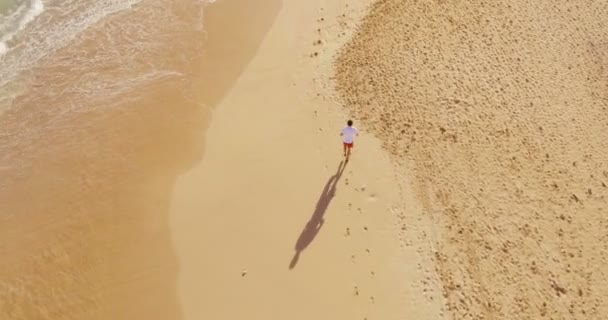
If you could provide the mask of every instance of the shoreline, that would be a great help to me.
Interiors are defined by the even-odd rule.
[[[50,317],[54,319],[134,319],[181,319],[182,315],[176,291],[177,263],[168,228],[168,211],[170,196],[176,177],[201,159],[204,150],[203,135],[210,112],[194,98],[200,58],[197,41],[180,41],[179,35],[193,40],[201,35],[194,31],[177,30],[178,25],[155,26],[146,31],[153,33],[158,27],[175,36],[175,43],[167,42],[158,45],[146,64],[125,52],[113,60],[99,60],[100,64],[83,64],[74,69],[68,62],[87,54],[96,57],[131,49],[130,43],[119,46],[119,41],[130,35],[124,32],[111,40],[103,37],[108,28],[115,27],[124,18],[143,19],[147,12],[134,12],[127,16],[123,13],[115,15],[94,28],[88,29],[73,45],[59,50],[26,75],[24,91],[0,117],[0,144],[5,148],[0,160],[2,183],[0,190],[0,233],[5,244],[0,249],[3,258],[0,270],[0,318],[29,320]],[[117,81],[147,73],[154,63],[183,74],[182,78],[168,77],[140,83],[126,93],[111,95]],[[171,7],[173,14],[182,14],[183,22],[196,23],[197,5],[192,8],[183,3],[178,7]],[[173,55],[175,50],[189,55],[188,59]],[[129,60],[129,69],[123,68],[122,58]],[[113,52],[100,51],[99,47],[112,48]],[[115,46],[104,46],[105,41],[114,41]],[[94,74],[97,82],[85,82]],[[92,91],[93,84],[103,84]]]
[[[338,178],[334,177],[341,161],[341,146],[338,132],[347,120],[332,90],[333,55],[349,35],[365,12],[367,2],[354,5],[345,0],[329,4],[319,0],[305,3],[285,2],[279,7],[258,5],[254,10],[268,10],[276,15],[253,57],[214,112],[206,137],[205,156],[199,164],[178,179],[171,203],[171,230],[180,266],[178,288],[185,319],[207,318],[228,319],[242,318],[329,319],[400,319],[406,313],[429,319],[441,319],[440,293],[429,283],[433,270],[417,252],[420,231],[400,235],[401,227],[395,213],[415,215],[413,202],[405,207],[399,195],[400,188],[391,163],[380,148],[380,142],[368,135],[361,136],[352,159]],[[240,21],[234,28],[246,34],[249,25]],[[234,46],[223,51],[226,56],[238,55]],[[403,250],[399,237],[412,244]],[[206,20],[211,37],[214,22]],[[218,2],[208,9],[210,14],[216,5],[221,6],[223,2]],[[421,221],[420,230],[426,227]]]
[[[405,314],[427,319],[442,319],[444,315],[420,236],[429,225],[424,221],[408,222],[405,234],[402,216],[416,216],[418,209],[413,198],[403,196],[402,180],[376,139],[364,132],[350,162],[335,176],[342,159],[338,133],[347,117],[333,88],[333,56],[351,35],[372,0],[354,4],[341,0],[328,5],[325,1],[302,2],[227,0],[209,5],[205,10],[205,36],[196,31],[178,34],[206,41],[201,50],[199,41],[166,43],[149,58],[186,76],[182,79],[168,78],[121,96],[106,96],[94,103],[78,95],[77,80],[92,72],[85,68],[68,72],[59,65],[35,71],[18,100],[0,119],[5,134],[0,139],[14,147],[0,159],[3,182],[11,181],[10,188],[0,190],[0,212],[5,212],[0,229],[9,246],[0,246],[0,254],[6,256],[0,276],[0,315],[13,319],[31,319],[51,315],[56,319],[130,319],[267,318],[400,319]],[[104,39],[102,26],[88,31],[77,46],[62,49],[50,58],[65,62],[82,53],[96,56],[97,38]],[[109,76],[119,76],[126,70],[108,59]],[[194,8],[176,5],[174,14],[195,17]],[[82,105],[77,114],[61,109],[67,101]],[[119,14],[104,23],[108,26],[124,16]],[[42,96],[33,95],[43,86],[46,90]],[[63,118],[47,110],[66,112]],[[56,96],[53,92],[67,92],[68,96]],[[146,68],[134,58],[134,66]]]
[[[588,6],[517,0],[510,3],[407,3],[396,0],[310,0],[221,0],[205,6],[203,29],[201,1],[145,2],[135,10],[116,13],[83,33],[73,44],[50,55],[12,86],[23,90],[7,111],[0,112],[0,297],[0,318],[23,320],[44,318],[63,319],[356,319],[360,320],[510,318],[596,318],[608,313],[608,273],[600,267],[608,258],[605,211],[608,192],[608,141],[601,136],[607,122],[605,78],[608,7],[592,1]],[[339,132],[349,118],[361,132],[349,163],[344,162]]]

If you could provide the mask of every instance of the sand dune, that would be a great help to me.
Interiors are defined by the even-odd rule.
[[[349,110],[372,128],[406,173],[416,176],[415,187],[425,212],[436,224],[435,236],[438,242],[435,261],[450,313],[456,319],[603,319],[608,312],[607,231],[608,143],[604,134],[608,119],[606,81],[608,29],[605,24],[608,8],[601,1],[557,3],[551,1],[494,3],[482,2],[427,2],[383,0],[376,2],[354,38],[342,51],[337,61],[337,73],[339,90]]]

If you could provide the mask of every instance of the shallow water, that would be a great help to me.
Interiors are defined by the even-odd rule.
[[[22,2],[23,1],[13,0],[0,0],[0,15],[6,15],[11,8],[20,2]]]
[[[26,0],[0,0],[0,21],[1,21],[9,14],[16,9],[16,7],[27,2]]]
[[[46,105],[44,112],[54,121],[96,108],[109,108],[122,100],[122,96],[158,81],[170,78],[176,81],[187,81],[192,72],[189,64],[199,58],[204,37],[202,29],[202,13],[203,3],[194,1],[131,0],[123,1],[108,0],[96,1],[74,0],[52,0],[44,2],[44,11],[6,41],[8,50],[0,59],[0,115],[10,109],[16,109],[39,104]],[[27,135],[41,128],[28,127],[10,135]]]
[[[16,34],[25,28],[44,10],[44,5],[43,0],[16,0],[10,1],[6,1],[0,2],[0,57],[9,51],[8,44]]]
[[[180,313],[175,291],[177,267],[167,227],[167,211],[173,179],[201,157],[208,108],[199,103],[202,54],[205,35],[203,28],[203,2],[178,0],[109,1],[53,0],[44,2],[44,10],[7,42],[8,51],[0,58],[0,254],[0,319],[179,319]]]

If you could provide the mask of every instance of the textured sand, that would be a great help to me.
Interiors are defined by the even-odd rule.
[[[608,142],[605,133],[608,122],[608,86],[606,82],[608,63],[608,6],[602,1],[579,1],[559,3],[553,1],[467,2],[439,1],[381,1],[376,2],[352,41],[343,49],[336,63],[339,91],[348,109],[382,139],[385,147],[402,166],[402,172],[414,178],[417,197],[436,226],[433,235],[437,245],[434,263],[440,277],[449,313],[455,319],[604,319],[608,313],[608,219],[606,215],[608,188]]]
[[[417,319],[439,319],[441,312],[441,293],[430,261],[428,243],[421,236],[428,225],[422,218],[404,227],[398,216],[420,216],[418,207],[396,178],[393,166],[379,142],[363,130],[352,159],[347,165],[342,162],[342,146],[339,134],[347,118],[331,84],[334,56],[365,12],[365,1],[354,4],[348,1],[268,1],[232,0],[216,2],[208,11],[207,28],[219,63],[243,65],[241,72],[219,101],[206,134],[205,154],[201,162],[177,180],[171,204],[171,228],[180,267],[178,290],[185,319],[370,319],[395,320],[411,317]],[[253,55],[243,55],[243,45],[226,45],[251,39],[244,51],[253,50]],[[217,44],[214,36],[219,30],[224,38]]]

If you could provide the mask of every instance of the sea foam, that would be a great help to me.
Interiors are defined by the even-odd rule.
[[[9,50],[9,46],[7,44],[19,31],[23,29],[38,16],[44,11],[44,3],[40,0],[28,0],[17,6],[17,8],[4,17],[0,23],[0,56]]]

